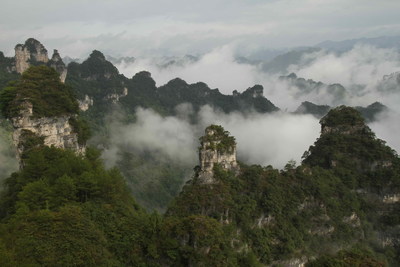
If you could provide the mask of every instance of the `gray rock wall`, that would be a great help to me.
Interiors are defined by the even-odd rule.
[[[78,135],[72,131],[73,129],[68,120],[74,115],[68,115],[56,117],[32,118],[32,104],[28,102],[24,102],[24,109],[21,111],[20,116],[12,118],[12,123],[14,128],[13,137],[14,146],[17,147],[17,156],[19,159],[24,150],[19,146],[21,139],[22,130],[28,130],[37,135],[44,138],[44,144],[47,146],[53,146],[64,149],[70,149],[80,154],[85,153],[85,147],[78,144]]]
[[[236,145],[234,145],[222,151],[222,150],[217,149],[217,146],[221,141],[223,137],[216,136],[216,132],[214,130],[207,128],[206,131],[206,136],[212,137],[212,141],[202,142],[199,151],[200,170],[198,176],[198,178],[202,183],[209,184],[215,183],[214,174],[213,170],[215,165],[219,164],[223,169],[238,172],[239,168],[236,157]]]

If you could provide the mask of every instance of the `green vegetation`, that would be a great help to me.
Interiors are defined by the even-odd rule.
[[[387,266],[387,262],[379,260],[373,252],[366,250],[353,249],[349,251],[341,251],[334,256],[330,255],[324,255],[315,260],[313,260],[306,264],[306,267],[318,267],[322,266],[333,267],[361,267],[365,266],[374,267],[382,267]]]
[[[9,58],[4,56],[3,52],[0,51],[0,92],[10,81],[18,79],[19,75],[19,74],[15,72],[11,72],[11,67],[13,63],[13,58]]]
[[[80,145],[84,145],[90,136],[90,130],[85,120],[76,115],[79,111],[78,104],[70,88],[62,83],[59,78],[59,74],[53,69],[45,66],[34,66],[25,71],[22,75],[20,80],[10,82],[8,86],[3,89],[0,93],[0,110],[5,117],[10,118],[18,116],[23,109],[32,107],[32,116],[36,118],[62,116],[66,115],[71,116],[69,121],[74,130],[78,135],[78,141]]]
[[[78,104],[72,93],[72,91],[59,80],[59,74],[54,70],[45,66],[37,66],[35,67],[31,67],[21,75],[21,79],[11,84],[0,92],[0,107],[2,112],[6,117],[10,118],[18,115],[23,106],[27,101],[33,105],[33,117],[49,117],[67,115],[73,114],[79,112]]]
[[[10,121],[5,120],[0,114],[0,159],[1,163],[0,168],[0,184],[4,178],[8,177],[12,171],[18,170],[18,165],[15,159],[15,148],[13,144],[12,139],[13,128]]]
[[[89,148],[86,157],[82,158],[69,151],[63,151],[59,149],[40,146],[32,149],[28,152],[24,161],[24,169],[8,178],[5,183],[6,189],[1,197],[0,214],[1,222],[0,233],[0,255],[6,254],[9,265],[40,266],[143,266],[146,262],[148,241],[146,239],[151,228],[148,224],[151,218],[133,200],[126,186],[122,177],[116,169],[105,170],[98,158],[99,153]]]
[[[201,144],[205,143],[209,143],[209,147],[206,148],[216,149],[222,153],[227,152],[233,152],[230,150],[236,146],[235,138],[229,135],[231,134],[227,131],[225,131],[223,127],[219,125],[211,125],[206,128],[206,135],[203,136],[199,138]],[[213,132],[212,134],[210,133]]]
[[[29,132],[24,133],[24,146],[28,147],[23,158],[24,169],[11,175],[5,182],[5,189],[0,198],[0,263],[4,265],[57,266],[244,266],[280,265],[283,261],[296,258],[322,256],[310,262],[308,266],[394,266],[399,257],[398,248],[394,246],[383,247],[378,244],[377,232],[397,239],[399,219],[397,215],[398,205],[386,205],[377,200],[378,196],[391,191],[400,180],[399,159],[368,131],[361,131],[349,141],[346,134],[338,132],[325,134],[336,136],[336,143],[321,144],[319,139],[310,153],[299,168],[290,163],[282,171],[267,167],[241,165],[241,174],[226,171],[218,165],[214,168],[215,184],[202,184],[195,178],[187,183],[162,217],[156,213],[150,214],[144,211],[132,197],[123,178],[117,169],[105,170],[99,158],[99,152],[89,148],[84,158],[71,152],[41,145],[41,140]],[[365,158],[355,159],[349,156],[349,165],[326,166],[314,160],[322,156],[331,157],[330,152],[338,156],[335,145],[344,153],[365,154],[361,147],[372,143],[369,163],[383,158],[392,162],[391,166],[374,167],[366,172],[355,167],[353,162],[362,162]],[[219,125],[212,125],[206,129],[215,133],[200,141],[220,140],[230,135]],[[170,183],[171,192],[160,191],[160,199],[170,199],[175,192],[172,178],[178,174],[171,169],[164,183]],[[146,157],[142,162],[127,155],[122,165],[134,164],[135,169],[146,163]],[[224,145],[232,145],[234,138],[228,138]],[[359,188],[364,190],[362,194],[356,193]],[[362,183],[359,177],[365,178],[367,182]],[[158,185],[148,190],[159,190]],[[336,125],[344,125],[339,119]],[[346,116],[346,121],[354,121]]]
[[[224,234],[216,242],[220,244],[230,243],[230,247],[237,252],[241,251],[245,246],[248,257],[254,257],[256,262],[263,264],[279,264],[284,260],[313,256],[328,253],[309,266],[366,266],[380,266],[395,265],[399,257],[397,247],[380,247],[376,232],[385,233],[395,240],[399,237],[397,212],[398,206],[383,204],[382,199],[384,194],[398,192],[400,179],[399,158],[368,130],[352,135],[339,132],[324,134],[306,156],[303,165],[296,168],[290,164],[282,171],[267,167],[241,165],[241,173],[237,176],[218,167],[214,168],[214,178],[218,182],[211,185],[198,183],[195,179],[187,183],[166,214],[167,218],[187,218],[191,216],[206,216],[219,221]],[[335,111],[329,114],[338,118],[328,118],[332,125],[351,127],[355,124],[363,127],[359,122],[360,115],[350,110],[344,114]],[[347,248],[352,245],[362,246],[374,253],[344,251],[333,257],[338,248]],[[231,253],[225,257],[233,267],[240,263],[240,253]],[[349,157],[333,166],[325,163],[338,156],[339,152]],[[377,165],[373,162],[390,161],[392,165]],[[320,142],[328,137],[335,138],[335,142]],[[204,253],[202,258],[198,258],[201,264],[206,261]],[[360,190],[364,194],[358,194],[356,190]],[[356,114],[353,119],[350,114]]]
[[[321,124],[323,128],[328,126],[336,130],[322,134],[320,138],[315,142],[303,156],[304,158],[303,164],[311,166],[320,166],[324,168],[330,169],[348,185],[352,189],[365,188],[379,192],[383,192],[385,187],[391,187],[391,190],[400,189],[400,182],[397,177],[397,173],[400,163],[396,153],[381,140],[376,138],[374,133],[364,124],[364,120],[356,110],[346,107],[340,107],[330,111],[325,117],[321,119]]]
[[[321,120],[321,124],[322,126],[333,127],[338,127],[342,125],[346,126],[347,127],[363,125],[366,123],[360,113],[356,110],[350,107],[342,106],[339,107],[331,110],[330,110],[326,116],[322,119]]]
[[[83,99],[86,95],[93,99],[93,106],[81,114],[88,122],[92,131],[96,133],[96,138],[91,140],[91,144],[95,146],[99,145],[107,147],[110,130],[107,125],[110,118],[115,122],[116,114],[123,114],[122,123],[133,123],[136,119],[134,115],[138,107],[149,108],[164,116],[177,115],[176,106],[183,103],[190,103],[193,107],[193,114],[188,114],[191,122],[196,123],[196,114],[202,106],[207,104],[226,112],[256,110],[264,113],[278,110],[269,100],[263,97],[252,98],[253,90],[263,90],[258,86],[250,88],[246,92],[237,96],[221,94],[217,89],[211,89],[204,83],[188,84],[180,79],[175,79],[162,86],[158,87],[148,71],[143,71],[136,74],[130,79],[120,75],[113,65],[105,59],[104,55],[94,50],[90,57],[81,64],[71,62],[68,66],[68,75],[65,83],[72,88],[79,99]],[[164,210],[171,199],[176,196],[188,175],[187,169],[191,170],[192,166],[179,166],[173,162],[162,162],[152,159],[147,152],[133,152],[126,148],[121,148],[120,153],[124,158],[117,162],[117,166],[128,180],[138,202],[151,209]],[[108,97],[113,94],[120,95],[118,104],[112,104]],[[128,93],[125,97],[121,95],[126,87]],[[155,189],[160,194],[153,194]],[[223,149],[224,143],[218,145]],[[142,158],[146,158],[147,162],[143,162]]]
[[[29,130],[23,129],[20,136],[20,141],[18,145],[19,149],[24,152],[22,156],[22,159],[24,159],[28,152],[33,149],[41,146],[44,145],[44,137],[38,136],[34,133]]]
[[[120,148],[121,153],[119,156],[120,160],[116,164],[126,178],[128,186],[131,188],[132,193],[139,204],[148,210],[156,210],[162,212],[164,212],[168,204],[178,195],[181,188],[183,179],[192,175],[192,167],[187,167],[177,163],[161,159],[153,153],[147,152],[131,152],[126,151],[122,148]]]
[[[86,143],[91,136],[91,132],[88,123],[83,118],[79,117],[74,117],[72,116],[69,120],[70,125],[73,127],[73,131],[78,134],[78,143],[81,145],[87,144]]]
[[[240,173],[226,171],[217,165],[214,169],[215,184],[202,184],[196,177],[186,183],[178,197],[174,198],[180,187],[180,178],[187,174],[176,166],[161,162],[149,155],[124,151],[119,164],[128,180],[127,184],[118,169],[105,169],[99,158],[99,151],[88,148],[85,156],[43,145],[43,139],[28,131],[23,131],[20,146],[24,147],[23,168],[6,179],[0,199],[0,266],[246,266],[281,265],[286,260],[310,258],[309,266],[396,266],[399,261],[399,203],[384,204],[383,197],[394,195],[400,188],[400,161],[397,155],[371,132],[358,112],[350,108],[341,107],[330,111],[321,121],[323,127],[335,128],[325,132],[305,154],[303,164],[298,167],[289,162],[283,170],[255,165],[251,166],[240,165]],[[81,64],[71,64],[68,82],[80,96],[87,94],[95,99],[94,105],[85,115],[95,129],[102,129],[107,134],[103,119],[113,108],[106,96],[128,90],[128,96],[122,97],[120,101],[123,111],[133,111],[137,106],[151,107],[165,115],[175,114],[175,105],[185,102],[193,104],[195,112],[203,104],[210,104],[225,111],[242,110],[252,108],[262,112],[277,110],[266,98],[252,96],[263,88],[254,87],[239,95],[226,96],[202,83],[190,85],[178,78],[158,88],[148,72],[141,72],[130,80],[119,74],[100,52],[94,51],[88,60]],[[17,115],[26,100],[32,104],[35,117],[76,114],[78,107],[70,89],[59,82],[57,73],[46,67],[30,67],[18,81],[10,83],[0,94],[1,111],[9,117]],[[200,142],[209,142],[219,150],[224,152],[235,145],[235,139],[219,125],[213,125],[207,128],[215,133],[201,138]],[[164,216],[147,213],[133,198],[126,184],[131,186],[135,194],[141,197],[141,202],[160,209],[173,199]],[[70,122],[79,136],[79,142],[84,143],[89,136],[87,125],[78,117],[72,116]],[[134,116],[126,121],[134,121]]]

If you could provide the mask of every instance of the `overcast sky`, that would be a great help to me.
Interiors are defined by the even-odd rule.
[[[202,54],[222,45],[232,44],[244,54],[255,49],[289,47],[315,44],[325,40],[339,40],[364,37],[372,37],[400,34],[400,21],[398,13],[400,6],[400,0],[228,0],[78,0],[2,0],[0,12],[0,51],[4,51],[7,55],[12,55],[15,44],[22,43],[31,36],[39,40],[50,50],[58,48],[62,56],[85,57],[93,48],[115,56],[160,55]]]

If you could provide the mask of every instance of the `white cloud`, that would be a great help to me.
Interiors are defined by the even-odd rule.
[[[219,88],[222,93],[231,94],[233,90],[243,91],[245,89],[254,85],[256,71],[256,67],[248,64],[240,64],[236,62],[233,55],[234,50],[233,46],[224,46],[216,49],[203,56],[197,61],[193,63],[189,63],[182,65],[172,65],[166,68],[161,68],[157,65],[157,61],[153,59],[139,59],[132,64],[128,64],[124,63],[117,65],[118,69],[127,76],[130,77],[139,71],[146,70],[152,73],[152,76],[159,86],[164,84],[177,77],[184,79],[187,83],[195,83],[201,81],[206,83],[212,88]]]
[[[317,81],[321,81],[327,84],[339,83],[348,88],[355,84],[366,85],[370,87],[375,85],[385,75],[400,70],[400,56],[398,51],[390,49],[380,49],[370,46],[358,46],[346,53],[339,55],[333,53],[321,52],[314,53],[307,56],[315,59],[309,66],[291,66],[289,72],[295,72],[298,76]]]
[[[69,39],[71,44],[84,39],[90,42],[92,48],[118,55],[136,56],[154,53],[160,54],[173,53],[180,55],[187,53],[203,53],[232,42],[239,42],[244,46],[272,47],[310,45],[329,39],[343,39],[400,34],[397,11],[400,6],[400,2],[389,0],[376,1],[370,0],[355,0],[350,2],[342,0],[316,1],[311,0],[249,1],[232,0],[206,1],[161,0],[153,1],[103,0],[99,1],[87,0],[83,1],[71,0],[51,1],[47,0],[34,2],[27,0],[16,1],[4,0],[0,14],[0,27],[2,31],[0,50],[8,51],[17,43],[22,42],[29,37],[35,37],[70,56],[81,56],[88,53],[85,48],[66,45],[63,39]],[[173,40],[184,40],[179,44]],[[122,32],[125,36],[118,36]]]
[[[283,113],[265,114],[254,113],[245,115],[237,113],[226,114],[214,110],[208,106],[203,106],[198,115],[199,124],[191,125],[184,116],[172,117],[163,117],[151,110],[139,108],[136,113],[137,123],[123,126],[112,126],[111,146],[103,155],[109,166],[116,163],[119,149],[131,150],[141,152],[146,151],[151,153],[161,160],[166,159],[170,161],[192,167],[198,164],[197,152],[198,138],[204,134],[204,128],[211,124],[220,124],[237,139],[238,159],[248,164],[272,165],[277,168],[283,168],[288,161],[294,159],[299,163],[304,152],[315,140],[319,134],[319,128],[318,120],[311,116],[305,115],[292,115]],[[187,104],[178,109],[185,114],[190,108]]]

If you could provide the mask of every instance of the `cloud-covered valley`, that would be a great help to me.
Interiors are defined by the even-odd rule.
[[[378,101],[389,107],[388,111],[380,115],[378,120],[369,125],[376,132],[378,137],[387,141],[395,150],[400,151],[400,144],[398,140],[400,129],[398,121],[400,90],[389,92],[380,89],[379,84],[383,76],[400,70],[400,59],[398,51],[358,45],[346,53],[336,53],[323,50],[313,53],[305,54],[301,63],[297,65],[291,65],[284,73],[272,74],[262,71],[259,65],[240,62],[235,59],[235,46],[224,46],[193,60],[163,66],[154,58],[138,58],[132,63],[122,62],[117,66],[122,73],[129,77],[142,70],[149,70],[159,86],[176,77],[180,77],[190,83],[201,81],[205,82],[212,88],[219,88],[222,93],[231,94],[233,90],[241,91],[255,84],[264,85],[264,96],[280,108],[282,112],[267,114],[242,114],[236,113],[226,114],[205,105],[197,115],[197,124],[192,126],[186,118],[191,111],[190,107],[180,106],[181,111],[177,117],[162,117],[151,110],[137,109],[137,120],[135,124],[122,126],[113,134],[114,145],[122,146],[120,140],[124,140],[124,146],[137,150],[148,150],[159,153],[170,159],[192,165],[197,164],[197,153],[198,139],[203,133],[204,128],[212,123],[221,125],[238,139],[238,158],[246,163],[268,165],[281,168],[290,160],[294,159],[299,163],[302,154],[318,138],[320,126],[317,119],[311,116],[290,114],[304,101],[310,101],[317,104],[334,106],[341,104],[356,106],[365,106]],[[293,71],[300,77],[328,84],[340,83],[346,88],[346,92],[338,101],[327,91],[328,87],[318,90],[305,90],[278,78],[280,74],[285,75]],[[106,158],[115,158],[117,150],[115,147],[107,151]]]
[[[146,151],[157,154],[158,158],[167,160],[185,166],[193,167],[198,164],[197,148],[199,144],[198,138],[204,134],[204,129],[211,124],[221,125],[237,139],[238,159],[247,164],[259,164],[264,166],[271,165],[280,169],[290,160],[300,161],[304,151],[313,143],[318,136],[320,127],[317,119],[310,115],[294,115],[282,112],[266,114],[249,113],[251,114],[232,113],[228,114],[215,110],[209,106],[204,106],[197,114],[198,123],[192,124],[186,119],[187,111],[191,109],[189,104],[184,104],[179,108],[183,113],[175,117],[164,117],[149,109],[138,108],[136,112],[137,121],[133,124],[125,125],[112,125],[111,144],[104,154],[104,158],[111,165],[117,161],[119,149],[141,152]]]

